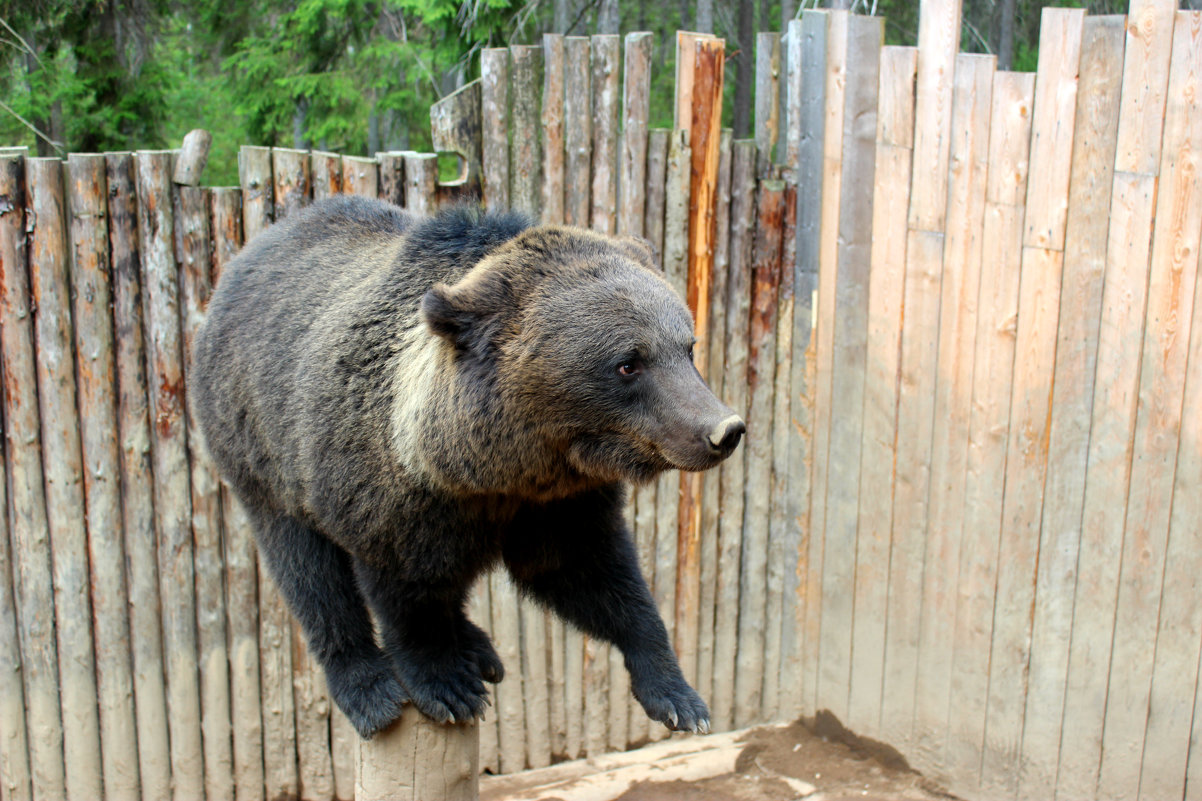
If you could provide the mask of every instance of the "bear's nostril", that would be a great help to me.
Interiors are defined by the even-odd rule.
[[[738,444],[746,428],[744,421],[737,415],[732,415],[717,424],[708,436],[709,443],[714,450],[727,453],[733,450]]]

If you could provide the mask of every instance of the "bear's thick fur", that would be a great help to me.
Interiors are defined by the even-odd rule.
[[[686,307],[654,270],[645,244],[563,227],[530,227],[520,216],[456,208],[422,220],[379,201],[338,197],[318,204],[271,228],[250,243],[223,273],[194,346],[189,395],[213,458],[252,518],[261,553],[326,673],[331,695],[365,738],[397,718],[405,700],[439,722],[479,717],[488,697],[482,681],[499,682],[504,669],[488,638],[464,613],[469,588],[481,574],[502,561],[521,589],[593,637],[614,643],[624,654],[634,693],[651,717],[682,730],[708,730],[707,707],[684,680],[638,565],[622,512],[627,481],[646,481],[666,468],[705,469],[732,453],[744,423],[711,395],[690,361],[693,325]],[[369,607],[379,626],[384,649],[376,644]]]

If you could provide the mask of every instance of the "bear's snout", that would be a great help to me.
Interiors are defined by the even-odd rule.
[[[746,430],[746,426],[742,418],[735,414],[719,422],[710,432],[707,436],[708,443],[713,454],[724,458],[736,448]]]

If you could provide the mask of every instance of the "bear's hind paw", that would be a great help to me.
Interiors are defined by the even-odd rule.
[[[473,623],[465,620],[465,625],[462,632],[464,652],[469,655],[476,665],[481,678],[488,682],[495,684],[500,682],[503,678],[505,673],[503,663],[494,648],[488,635]]]
[[[365,741],[401,717],[402,705],[410,698],[387,662],[382,656],[379,660],[360,663],[353,666],[327,667],[326,672],[330,696],[351,722],[360,736]]]
[[[408,692],[411,703],[421,712],[436,722],[452,724],[466,722],[483,716],[485,708],[489,705],[488,693],[476,672],[474,663],[470,668],[465,664],[452,669],[424,666],[402,670],[402,680]]]

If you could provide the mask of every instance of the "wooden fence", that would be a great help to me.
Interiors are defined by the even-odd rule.
[[[756,139],[736,142],[719,125],[724,43],[711,37],[679,34],[675,128],[648,131],[651,36],[544,37],[543,45],[484,51],[481,78],[433,112],[436,139],[465,155],[467,190],[479,183],[485,205],[651,240],[667,275],[697,314],[698,364],[715,391],[749,420],[746,448],[705,477],[668,475],[635,492],[629,513],[640,557],[688,677],[709,701],[717,730],[829,711],[858,735],[882,741],[965,798],[1202,798],[1202,697],[1196,692],[1202,631],[1202,509],[1202,314],[1194,319],[1202,219],[1202,16],[1161,0],[1134,0],[1129,17],[1090,17],[1075,9],[1045,9],[1037,74],[997,73],[993,57],[958,53],[959,3],[924,0],[918,48],[882,47],[881,19],[807,10],[781,35],[759,34]],[[373,195],[425,212],[460,191],[437,186],[433,154],[385,153],[373,159],[248,146],[240,154],[241,188],[199,188],[173,152],[72,156],[64,162],[0,152],[0,365],[4,385],[0,539],[0,799],[198,799],[351,798],[355,741],[271,582],[259,571],[246,520],[195,443],[184,401],[187,347],[212,287],[243,240],[312,199],[339,192]],[[620,656],[525,603],[499,572],[475,588],[470,616],[491,631],[509,671],[481,728],[481,766],[505,773],[665,737],[632,700]],[[482,133],[463,137],[465,114]]]

